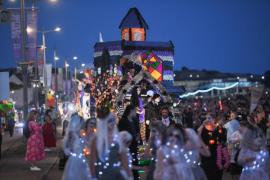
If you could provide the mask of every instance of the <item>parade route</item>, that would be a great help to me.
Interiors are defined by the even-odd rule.
[[[0,175],[0,180],[270,180],[270,5],[270,0],[258,1],[252,0],[240,1],[186,1],[174,0],[168,1],[156,0],[143,1],[103,0],[96,1],[32,0],[0,0]]]
[[[21,134],[15,134],[14,139],[7,139],[3,141],[3,147],[2,158],[0,161],[0,177],[9,177],[6,179],[11,180],[22,180],[20,179],[35,180],[48,179],[47,176],[51,169],[57,161],[58,157],[58,152],[61,145],[61,139],[59,136],[57,143],[57,147],[53,149],[49,152],[46,152],[46,157],[44,161],[39,162],[39,165],[42,170],[40,171],[35,171],[37,172],[30,171],[30,167],[29,165],[24,159],[26,148],[26,144],[24,138]],[[59,178],[55,178],[51,177],[50,179],[57,179]],[[9,138],[4,134],[5,138]]]
[[[2,153],[4,153],[11,148],[15,146],[17,146],[23,142],[24,141],[22,133],[22,128],[15,128],[14,130],[14,134],[11,138],[7,130],[6,132],[5,132],[3,136],[2,149]]]

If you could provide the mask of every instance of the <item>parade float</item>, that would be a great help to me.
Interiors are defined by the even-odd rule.
[[[99,42],[95,43],[94,48],[94,70],[86,69],[83,72],[84,77],[80,79],[76,79],[78,89],[75,94],[76,100],[75,104],[86,121],[89,118],[94,114],[91,108],[94,103],[95,95],[100,96],[104,91],[104,87],[108,86],[118,93],[113,98],[114,102],[122,101],[127,98],[130,98],[132,90],[136,87],[140,86],[144,88],[141,94],[145,98],[148,90],[152,91],[155,93],[160,95],[164,102],[170,102],[172,96],[177,96],[181,93],[181,89],[173,87],[174,76],[173,72],[174,64],[174,46],[172,41],[162,42],[146,41],[147,35],[148,25],[137,8],[131,8],[120,23],[119,28],[121,31],[121,40],[104,42],[101,36]],[[120,83],[120,86],[116,86],[115,84]]]
[[[76,98],[74,102],[76,108],[85,121],[95,116],[95,106],[99,103],[99,99],[109,98],[106,105],[114,112],[117,108],[117,103],[129,100],[132,104],[134,92],[137,93],[138,100],[137,113],[139,115],[140,129],[140,137],[144,143],[139,148],[139,153],[144,153],[146,138],[146,128],[145,111],[144,107],[150,95],[158,94],[164,103],[172,104],[172,97],[177,96],[181,93],[181,90],[173,86],[174,76],[173,72],[174,64],[174,46],[171,41],[165,42],[153,42],[146,41],[148,26],[146,22],[137,8],[131,8],[121,22],[119,27],[121,31],[121,40],[104,42],[102,38],[94,46],[94,69],[84,69],[80,75],[81,77],[76,79],[77,89],[74,94]],[[149,164],[151,160],[147,159],[141,159],[138,166],[145,166]]]
[[[76,90],[74,95],[75,99],[74,103],[76,107],[76,108],[79,112],[79,113],[83,118],[85,120],[90,119],[88,118],[94,117],[94,113],[95,109],[94,107],[95,105],[94,101],[94,97],[92,97],[93,93],[94,89],[95,91],[94,78],[93,70],[89,69],[85,69],[81,77],[82,78],[76,79],[77,86],[77,90]]]
[[[121,40],[117,41],[112,41],[102,42],[102,39],[94,45],[94,64],[97,74],[100,75],[108,71],[112,74],[115,73],[118,75],[126,76],[132,73],[129,69],[134,69],[135,73],[139,73],[140,69],[143,69],[142,74],[137,77],[132,77],[138,81],[143,76],[151,82],[156,82],[162,90],[166,91],[169,95],[180,95],[181,90],[173,86],[174,76],[173,72],[174,64],[174,46],[172,41],[163,42],[147,41],[147,30],[149,29],[148,25],[137,8],[131,8],[121,22],[119,28],[121,31]]]
[[[145,129],[144,108],[144,104],[147,100],[149,92],[153,92],[149,94],[158,94],[164,103],[172,104],[172,97],[178,97],[182,92],[182,90],[173,86],[174,79],[174,75],[173,71],[174,67],[174,46],[172,41],[162,42],[150,41],[146,41],[147,35],[148,25],[137,8],[131,8],[120,23],[119,28],[121,32],[121,40],[115,41],[104,41],[100,34],[100,41],[94,45],[94,52],[95,82],[92,87],[96,88],[97,96],[99,96],[107,93],[105,86],[108,87],[115,95],[111,96],[111,100],[114,104],[125,101],[126,99],[130,100],[134,89],[138,89],[139,105],[137,108],[137,112],[140,117],[140,132],[142,141],[145,141]],[[148,161],[141,160],[140,165],[146,165]],[[142,152],[144,148],[144,145],[138,150]]]

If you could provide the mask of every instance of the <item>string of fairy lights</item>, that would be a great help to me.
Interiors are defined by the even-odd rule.
[[[227,90],[235,87],[239,85],[239,82],[237,82],[229,86],[225,87],[212,87],[208,89],[204,90],[198,90],[194,92],[190,92],[179,96],[181,97],[179,98],[186,98],[184,97],[194,96],[198,94],[199,93],[205,93],[209,92],[213,90]]]

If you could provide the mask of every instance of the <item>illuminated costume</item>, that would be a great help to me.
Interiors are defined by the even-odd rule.
[[[228,154],[225,153],[227,149],[226,148],[223,144],[223,142],[226,142],[226,129],[222,128],[210,129],[205,128],[207,127],[203,127],[201,134],[201,137],[203,141],[209,148],[211,155],[210,157],[202,157],[202,168],[203,168],[208,179],[209,180],[220,180],[222,179],[223,171],[223,166],[228,166],[229,160]],[[226,160],[226,162],[223,162],[223,156]]]
[[[125,179],[122,173],[121,174],[122,169],[122,165],[120,161],[120,154],[123,153],[123,149],[119,134],[117,128],[115,127],[113,131],[113,138],[112,143],[109,144],[108,135],[108,130],[107,132],[108,126],[108,121],[111,119],[115,119],[114,115],[110,113],[110,114],[106,116],[107,117],[101,119],[99,118],[97,122],[97,135],[96,144],[98,155],[97,160],[95,163],[95,169],[97,177],[97,179],[102,180],[107,180],[112,179],[123,180]]]
[[[269,180],[269,177],[267,173],[266,163],[269,158],[269,155],[267,150],[255,151],[248,149],[242,149],[239,155],[238,160],[243,166],[242,172],[240,178],[240,180],[254,180],[252,179],[261,180]],[[254,158],[254,160],[249,162],[241,162],[241,160],[247,158]]]
[[[195,180],[195,179],[191,170],[187,164],[185,156],[186,156],[186,153],[184,149],[176,145],[174,147],[170,147],[169,142],[165,145],[161,146],[161,147],[158,152],[157,156],[157,160],[156,167],[154,174],[154,179],[161,180]],[[158,162],[161,161],[163,162]]]
[[[254,180],[252,179],[261,180],[269,180],[269,157],[269,153],[265,147],[264,142],[265,144],[265,140],[262,133],[260,129],[255,127],[249,127],[249,128],[243,135],[243,137],[241,141],[241,149],[238,157],[237,162],[243,166],[242,172],[240,178],[240,180]]]
[[[200,145],[200,141],[198,136],[194,130],[189,128],[188,127],[185,131],[188,139],[191,144],[191,149],[188,150],[186,158],[188,165],[191,169],[195,180],[207,180],[206,176],[203,170],[200,166],[201,165],[200,158],[200,154],[199,149],[201,148]]]
[[[80,137],[80,132],[82,125],[82,121],[80,117],[76,114],[72,115],[71,120],[69,124],[68,130],[65,136],[64,141],[64,150],[65,154],[69,156],[64,172],[62,179],[63,180],[87,180],[91,179],[90,170],[88,164],[88,162],[83,152],[86,145],[86,143],[83,138]]]

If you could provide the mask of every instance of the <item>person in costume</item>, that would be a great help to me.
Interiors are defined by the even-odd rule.
[[[28,123],[28,127],[30,132],[30,136],[27,141],[27,147],[26,151],[25,160],[30,163],[31,167],[30,168],[31,171],[39,171],[42,169],[36,166],[36,164],[37,162],[42,160],[45,159],[44,142],[42,134],[42,127],[36,121],[38,116],[38,112],[36,111],[31,111],[29,115]]]
[[[160,98],[158,94],[154,94],[154,92],[152,91],[147,91],[148,101],[144,108],[145,110],[145,115],[146,133],[146,140],[148,141],[150,134],[150,130],[151,122],[159,119],[159,108],[157,104],[160,100]]]
[[[241,149],[238,157],[237,162],[243,166],[242,172],[240,176],[240,180],[254,180],[252,179],[261,180],[268,180],[270,179],[269,174],[269,153],[266,147],[266,141],[262,131],[257,127],[250,125],[249,125],[247,129],[245,131],[243,135],[243,137],[240,143],[241,143]]]
[[[91,147],[90,162],[91,173],[95,179],[106,180],[116,179],[119,180],[124,180],[125,178],[122,173],[123,168],[129,179],[133,179],[131,171],[128,165],[128,157],[121,141],[116,124],[116,116],[112,113],[110,111],[108,107],[105,102],[98,105],[100,105],[97,109],[97,128],[96,135],[93,140]]]
[[[76,112],[76,107],[73,103],[67,102],[63,104],[63,108],[62,123],[63,130],[62,131],[62,136],[65,136],[66,131],[70,120],[71,119],[71,115]]]
[[[130,147],[130,151],[132,155],[133,162],[131,163],[135,166],[139,165],[138,164],[138,156],[137,158],[138,151],[138,147],[140,140],[140,133],[139,122],[138,117],[136,113],[136,107],[133,106],[133,104],[127,106],[123,115],[118,124],[119,131],[125,131],[129,132],[132,136],[132,141]],[[133,170],[133,175],[135,179],[139,177],[138,172],[135,170]]]
[[[154,172],[154,179],[157,180],[193,180],[195,179],[192,172],[191,168],[188,165],[187,153],[185,150],[185,133],[183,128],[177,126],[173,126],[169,128],[168,129],[166,135],[166,140],[164,144],[160,147],[157,153],[157,157],[156,168]]]
[[[54,123],[53,123],[51,118],[49,114],[45,114],[45,122],[42,128],[43,130],[43,134],[45,149],[45,151],[49,151],[50,149],[48,148],[56,147],[56,128]]]
[[[187,142],[186,140],[185,147],[186,152],[187,150],[187,155],[186,157],[188,165],[191,169],[195,180],[207,180],[207,178],[203,170],[200,165],[201,165],[200,159],[200,155],[208,157],[211,155],[209,149],[208,150],[208,146],[205,145],[197,134],[194,130],[190,128],[186,128],[185,131]]]
[[[136,167],[132,166],[132,157],[130,153],[129,147],[132,141],[132,136],[129,132],[125,131],[121,131],[120,133],[119,131],[120,137],[120,138],[123,144],[123,148],[126,154],[127,154],[128,160],[129,165],[128,163],[128,165],[130,169],[134,169],[138,167]],[[121,171],[122,175],[126,178],[124,179],[128,179],[128,176],[125,170],[123,168]]]
[[[85,136],[86,140],[89,144],[90,145],[93,139],[94,135],[96,132],[96,120],[95,118],[91,118],[87,120],[85,124]]]
[[[210,157],[202,157],[202,167],[206,175],[208,180],[222,180],[223,170],[218,167],[217,162],[217,155],[218,139],[218,135],[216,132],[216,126],[215,121],[211,114],[207,114],[206,117],[206,119],[200,127],[199,126],[198,132],[204,144],[208,146],[210,151],[211,155]],[[225,135],[225,139],[226,141],[226,137]]]
[[[157,151],[160,147],[164,137],[166,133],[166,127],[159,121],[153,121],[151,124],[150,132],[150,136],[148,146],[147,146],[145,151],[141,158],[148,159],[152,160],[151,161],[147,171],[147,180],[153,180],[154,178],[154,172],[156,164],[157,155]]]
[[[84,153],[84,149],[87,145],[85,141],[80,135],[80,131],[82,127],[83,123],[83,119],[76,113],[75,113],[71,116],[71,120],[69,124],[67,132],[64,138],[63,147],[64,151],[67,156],[69,156],[62,178],[62,180],[87,180],[91,179],[90,168],[89,170],[88,162],[86,158]]]

